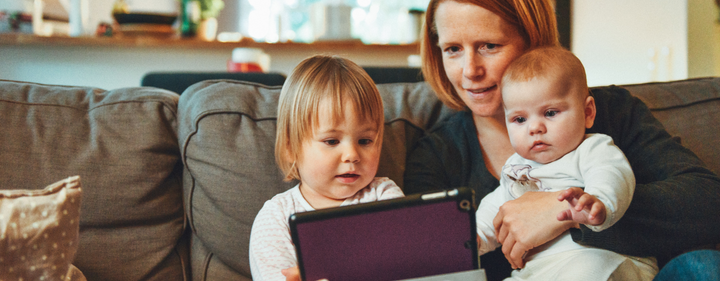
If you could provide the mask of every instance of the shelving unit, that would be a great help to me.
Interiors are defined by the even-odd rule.
[[[408,65],[408,56],[419,54],[419,44],[391,45],[366,45],[359,41],[320,42],[310,43],[259,43],[248,39],[233,43],[209,42],[190,39],[146,37],[116,37],[108,38],[86,37],[41,37],[28,34],[0,34],[0,79],[26,81],[47,84],[90,86],[106,89],[137,86],[145,74],[156,71],[183,71],[214,72],[227,70],[227,62],[230,58],[234,48],[243,47],[259,48],[271,56],[270,71],[288,74],[303,59],[315,54],[339,55],[350,59],[362,66],[398,67]]]
[[[284,50],[288,49],[299,50],[342,50],[365,51],[395,51],[414,52],[418,51],[418,44],[389,45],[381,44],[375,44],[367,45],[358,40],[346,41],[329,41],[306,43],[287,42],[283,43],[272,43],[256,42],[249,38],[245,38],[239,42],[208,42],[195,39],[147,37],[44,37],[28,34],[6,33],[0,33],[0,45],[50,46],[110,47],[162,48],[171,49],[230,49],[240,47],[260,48],[266,50]]]

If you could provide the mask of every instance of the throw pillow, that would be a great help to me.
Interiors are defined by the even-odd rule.
[[[81,190],[80,179],[77,175],[54,183],[41,190],[32,190],[20,189],[0,191],[0,275],[2,280],[85,280],[81,272],[71,264],[78,247],[79,221],[79,213],[81,197]]]

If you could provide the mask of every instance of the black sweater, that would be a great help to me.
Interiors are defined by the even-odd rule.
[[[656,256],[661,264],[671,257],[695,247],[720,242],[720,178],[708,169],[696,155],[671,137],[653,116],[645,104],[621,87],[609,86],[591,90],[596,102],[597,112],[594,126],[585,133],[603,133],[612,137],[615,143],[626,155],[634,171],[637,185],[631,205],[619,222],[610,228],[601,232],[594,232],[583,226],[579,229],[570,229],[575,242],[634,256]],[[463,111],[452,116],[422,139],[408,156],[404,180],[404,190],[406,194],[465,186],[475,190],[476,203],[500,184],[489,172],[484,162],[471,112]],[[500,253],[483,259],[483,267],[489,270],[486,265],[488,259],[505,258]]]

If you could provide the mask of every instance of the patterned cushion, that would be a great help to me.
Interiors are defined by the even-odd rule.
[[[71,264],[78,247],[79,216],[81,201],[81,190],[79,177],[75,176],[59,181],[40,190],[11,189],[0,192],[0,277],[9,280],[65,280],[73,277],[73,271],[78,271]],[[78,272],[79,276],[83,274]]]

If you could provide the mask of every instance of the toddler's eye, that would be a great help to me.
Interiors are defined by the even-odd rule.
[[[328,145],[333,146],[339,144],[339,141],[334,139],[329,139],[331,140],[324,140],[323,142]]]
[[[551,117],[555,116],[558,112],[559,111],[554,110],[550,110],[546,112],[545,115],[547,117]]]
[[[516,117],[513,119],[513,123],[514,122],[521,124],[525,122],[526,120],[526,118],[522,117]]]
[[[371,139],[361,139],[360,141],[359,139],[359,144],[362,145],[368,145],[373,143],[373,140]]]

